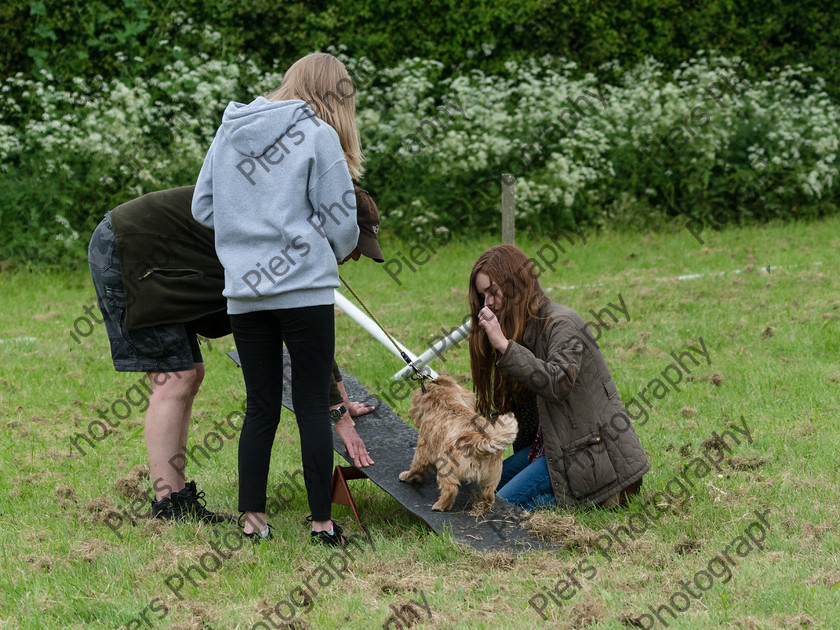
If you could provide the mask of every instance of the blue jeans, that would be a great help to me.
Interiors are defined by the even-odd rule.
[[[502,476],[496,492],[499,496],[516,505],[528,510],[554,506],[556,502],[552,489],[545,456],[541,457],[532,463],[528,463],[529,446],[518,451],[503,462]]]

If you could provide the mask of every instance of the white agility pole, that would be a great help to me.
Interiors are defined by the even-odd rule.
[[[390,351],[404,361],[399,351],[384,333],[380,327],[365,313],[357,307],[338,291],[335,289],[335,304],[352,319],[381,343]],[[396,344],[408,355],[410,359],[414,362],[419,358],[410,351],[410,350],[395,339]],[[430,369],[430,374],[433,378],[437,378],[437,373]]]
[[[434,344],[417,358],[412,360],[412,364],[418,371],[423,369],[433,360],[440,357],[442,353],[449,349],[451,346],[459,344],[462,340],[468,337],[471,326],[471,321],[467,321],[461,326],[453,331],[442,340]],[[392,377],[392,380],[405,377],[414,372],[412,366],[405,366]],[[430,374],[433,378],[437,378],[437,374],[430,368],[428,368]],[[438,349],[437,345],[442,345]]]

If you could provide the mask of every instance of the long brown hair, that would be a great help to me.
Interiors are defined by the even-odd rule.
[[[294,100],[303,100],[309,104],[316,116],[332,127],[338,134],[352,179],[359,180],[363,173],[362,163],[365,159],[361,151],[359,133],[355,119],[355,87],[344,64],[333,55],[326,53],[312,53],[296,61],[286,72],[280,87],[265,96],[269,101]]]
[[[471,272],[468,291],[471,316],[471,331],[469,343],[472,376],[478,412],[487,417],[494,410],[503,413],[511,411],[511,403],[524,399],[528,392],[526,387],[495,367],[499,354],[491,345],[487,335],[478,323],[479,312],[484,306],[484,297],[478,293],[475,284],[477,273],[486,273],[491,283],[495,283],[502,292],[502,303],[496,314],[502,331],[508,339],[521,343],[528,324],[539,317],[539,311],[549,301],[540,285],[532,261],[518,248],[512,245],[498,245],[491,248],[479,257]]]

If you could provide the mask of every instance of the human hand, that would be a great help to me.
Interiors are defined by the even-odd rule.
[[[355,429],[353,421],[346,415],[334,425],[336,432],[346,447],[348,454],[356,467],[366,467],[375,463],[371,459],[365,446]]]
[[[350,417],[357,417],[371,412],[376,408],[371,405],[367,403],[363,402],[353,401],[348,401],[347,407]]]
[[[492,346],[501,353],[505,352],[508,346],[509,341],[502,332],[500,326],[499,322],[492,310],[487,307],[483,307],[478,315],[478,321],[479,325],[487,335]]]

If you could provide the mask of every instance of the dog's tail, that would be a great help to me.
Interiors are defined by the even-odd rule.
[[[518,431],[517,421],[512,413],[507,413],[499,416],[493,425],[480,415],[474,418],[475,431],[471,433],[475,440],[473,445],[476,452],[489,455],[503,452],[516,438]]]

